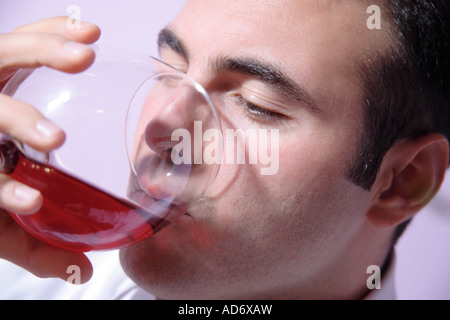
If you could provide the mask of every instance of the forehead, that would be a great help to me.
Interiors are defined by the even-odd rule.
[[[384,42],[383,32],[370,30],[366,27],[369,16],[367,12],[368,5],[365,1],[353,0],[212,0],[205,1],[198,0],[188,0],[183,10],[175,22],[181,25],[186,35],[194,35],[202,40],[208,39],[210,47],[222,44],[221,52],[227,47],[235,51],[239,45],[245,45],[247,49],[266,47],[270,53],[275,46],[285,53],[299,52],[306,53],[304,49],[321,48],[324,54],[340,53],[349,55],[354,49],[359,51],[376,48],[379,44]]]
[[[270,59],[299,81],[308,81],[313,91],[320,86],[326,86],[333,90],[337,80],[343,85],[348,81],[354,83],[361,64],[361,60],[371,56],[373,52],[386,46],[388,42],[384,30],[368,30],[367,21],[370,16],[366,11],[369,5],[366,1],[352,0],[210,0],[188,0],[184,8],[171,26],[187,45],[192,55],[204,61],[216,56],[253,56],[259,58]]]

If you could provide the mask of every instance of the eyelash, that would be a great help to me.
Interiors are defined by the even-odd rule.
[[[257,117],[265,121],[269,121],[276,122],[283,121],[289,119],[285,115],[260,107],[252,103],[247,101],[243,96],[239,95],[235,95],[235,99],[238,104],[243,107],[245,112],[251,116],[253,117]]]

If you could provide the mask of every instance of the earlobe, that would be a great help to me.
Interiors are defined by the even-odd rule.
[[[430,201],[438,191],[445,175],[449,159],[449,143],[443,135],[433,133],[414,139],[406,139],[399,142],[390,149],[383,159],[378,176],[371,191],[373,195],[371,204],[367,214],[368,220],[374,225],[380,227],[392,227],[412,217]]]

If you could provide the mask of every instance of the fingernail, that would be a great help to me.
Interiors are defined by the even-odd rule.
[[[36,128],[40,135],[46,138],[52,137],[60,133],[61,131],[58,127],[51,122],[45,119],[40,119],[42,120],[38,120],[36,124]]]
[[[24,185],[19,185],[15,187],[14,191],[14,195],[19,199],[25,201],[33,201],[40,195],[40,191],[31,188]]]
[[[77,42],[72,41],[68,41],[63,46],[65,51],[73,55],[80,55],[85,52],[89,49],[88,46],[85,45]]]

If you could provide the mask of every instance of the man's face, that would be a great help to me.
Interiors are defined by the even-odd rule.
[[[277,129],[279,134],[278,169],[274,175],[261,175],[262,164],[223,164],[215,181],[202,200],[177,221],[151,238],[121,251],[122,263],[128,274],[140,285],[160,298],[291,298],[314,292],[320,297],[320,283],[332,274],[366,222],[365,215],[370,195],[349,181],[346,174],[356,154],[359,134],[362,130],[362,90],[357,80],[358,64],[380,41],[379,36],[366,28],[367,7],[355,1],[280,0],[268,1],[212,1],[190,0],[180,14],[167,28],[161,42],[161,59],[186,72],[208,91],[220,115],[224,129]]]

